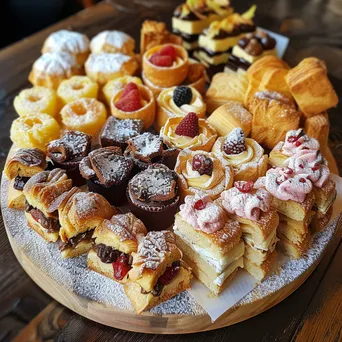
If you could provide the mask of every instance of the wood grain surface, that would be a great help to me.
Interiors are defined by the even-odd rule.
[[[0,341],[12,341],[15,335],[23,341],[118,341],[122,342],[131,341],[233,341],[341,341],[342,316],[341,273],[341,255],[342,247],[340,238],[335,239],[315,271],[301,287],[285,300],[273,308],[245,322],[215,331],[188,335],[168,336],[133,333],[103,326],[85,319],[56,303],[33,283],[18,263],[7,240],[3,222],[0,220]],[[29,86],[27,79],[32,63],[39,55],[42,44],[49,33],[61,28],[70,28],[92,36],[103,29],[115,29],[124,30],[138,39],[139,28],[143,20],[150,18],[170,22],[170,13],[180,1],[170,0],[115,0],[91,7],[43,31],[0,51],[0,164],[2,168],[10,146],[9,131],[12,120],[16,117],[12,104],[14,96],[22,89]],[[290,45],[285,56],[286,61],[293,65],[303,58],[312,55],[322,58],[327,62],[331,80],[340,98],[342,94],[342,0],[275,0],[263,1],[231,0],[236,10],[242,12],[254,3],[258,5],[256,23],[261,26],[290,37]],[[329,111],[331,125],[329,143],[341,173],[342,170],[342,128],[341,105]]]

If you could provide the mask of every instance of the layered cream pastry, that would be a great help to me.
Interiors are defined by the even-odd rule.
[[[233,278],[239,268],[243,268],[243,257],[245,249],[244,244],[241,238],[241,229],[238,222],[229,219],[223,209],[212,201],[209,196],[196,195],[185,197],[185,204],[180,205],[180,212],[176,214],[175,218],[174,231],[176,235],[177,245],[183,250],[183,258],[192,269],[194,275],[216,295],[223,291]]]
[[[278,245],[283,252],[293,258],[299,258],[309,247],[311,239],[311,235],[307,228],[312,218],[313,214],[312,209],[314,204],[315,198],[313,190],[313,185],[306,174],[297,173],[291,168],[286,167],[282,168],[274,168],[267,171],[266,176],[259,178],[254,185],[255,188],[264,188],[273,195],[272,206],[281,214],[281,221],[278,232],[279,241]]]
[[[220,66],[222,70],[230,55],[232,49],[243,36],[247,33],[254,32],[256,27],[251,19],[253,18],[255,10],[255,5],[248,11],[241,15],[236,13],[232,14],[220,21],[216,21],[211,24],[208,29],[204,30],[199,39],[199,49],[196,51],[195,56],[207,65],[212,66]]]
[[[247,70],[249,66],[259,59],[267,55],[272,55],[277,56],[276,44],[276,40],[264,31],[258,30],[256,32],[247,34],[239,40],[232,50],[232,53],[229,57],[227,63],[225,67],[225,72],[242,72]]]
[[[162,128],[159,135],[162,137],[164,143],[170,147],[173,147],[182,150],[186,149],[195,150],[200,150],[210,152],[213,145],[217,137],[215,129],[204,119],[199,119],[195,113],[191,112],[184,117],[177,117],[169,118],[166,123]]]
[[[224,158],[233,169],[234,173],[234,180],[238,181],[242,180],[247,181],[256,181],[259,177],[264,176],[267,170],[267,164],[268,158],[263,149],[254,139],[249,138],[245,138],[243,130],[240,128],[235,128],[225,137],[219,137],[216,141],[212,149],[212,152]]]
[[[226,160],[221,157],[209,152],[201,151],[193,151],[186,149],[179,153],[176,164],[175,169],[179,177],[179,182],[180,194],[183,199],[188,195],[201,194],[205,194],[214,200],[220,196],[221,192],[230,188],[233,183],[233,173],[232,169],[228,164]]]
[[[198,38],[202,31],[210,25],[214,21],[222,19],[233,12],[233,9],[230,5],[229,0],[187,0],[186,3],[180,5],[174,10],[172,21],[173,32],[181,37],[183,41],[183,46],[190,52],[191,52],[198,47]]]
[[[159,131],[161,127],[165,125],[167,119],[175,117],[182,117],[186,116],[190,112],[195,112],[199,118],[204,118],[206,114],[206,105],[203,100],[202,96],[195,88],[188,86],[178,86],[163,90],[159,95],[157,99],[157,110],[156,115],[155,128]]]
[[[255,190],[253,187],[254,183],[251,181],[238,181],[234,183],[234,187],[222,193],[219,201],[232,219],[240,223],[242,234],[245,244],[244,264],[247,271],[260,282],[270,271],[274,262],[276,253],[275,249],[277,241],[277,229],[279,222],[279,217],[276,211],[271,208],[272,198],[269,192],[264,189]]]

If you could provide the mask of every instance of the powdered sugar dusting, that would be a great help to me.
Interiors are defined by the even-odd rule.
[[[126,42],[130,39],[130,36],[123,32],[114,30],[110,31],[106,30],[106,31],[101,32],[94,37],[91,41],[90,45],[92,53],[99,53],[103,50],[102,49],[105,44],[108,44],[118,49],[121,49]]]
[[[85,64],[86,70],[88,70],[92,73],[103,73],[105,74],[110,73],[114,73],[119,72],[123,65],[131,59],[131,57],[120,53],[101,53],[97,54],[90,54],[90,55]]]
[[[69,76],[73,68],[77,66],[76,58],[72,55],[68,53],[64,52],[55,52],[51,53],[45,53],[40,56],[34,63],[33,68],[41,72],[43,72],[49,75],[64,75]]]

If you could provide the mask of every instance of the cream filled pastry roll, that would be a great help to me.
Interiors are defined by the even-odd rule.
[[[190,112],[196,113],[200,118],[204,118],[206,114],[206,105],[203,100],[202,96],[195,88],[188,86],[178,86],[163,90],[159,95],[157,99],[157,110],[156,115],[155,128],[159,131],[166,123],[167,119],[177,117],[183,117]]]
[[[234,187],[222,193],[219,202],[233,220],[239,222],[242,230],[242,234],[245,244],[244,264],[247,271],[259,281],[265,278],[272,268],[276,253],[275,249],[277,241],[277,229],[279,222],[279,217],[275,209],[271,209],[272,198],[271,194],[264,189],[255,190],[253,187],[254,183],[251,181],[238,181],[234,183]]]
[[[239,268],[243,268],[243,257],[245,249],[244,244],[241,238],[241,228],[238,222],[229,219],[223,209],[212,201],[209,196],[204,195],[186,196],[185,203],[180,206],[180,211],[175,218],[174,231],[176,235],[177,244],[183,251],[183,257],[186,262],[192,269],[194,275],[216,295],[223,291],[233,278]]]
[[[199,119],[196,113],[190,112],[184,118],[178,117],[169,118],[166,123],[162,128],[160,132],[160,135],[166,145],[182,150],[186,149],[195,150],[200,150],[210,152],[213,145],[217,137],[216,130],[204,119]]]
[[[264,154],[264,149],[253,139],[249,138],[245,138],[244,131],[240,128],[235,128],[225,137],[219,137],[212,148],[212,152],[220,156],[227,161],[229,165],[233,168],[234,174],[234,180],[239,181],[256,181],[259,177],[264,176],[267,170],[268,156]]]
[[[220,196],[221,192],[230,188],[233,183],[233,173],[232,169],[224,159],[212,153],[201,151],[193,151],[186,149],[179,153],[176,164],[175,169],[179,177],[179,183],[181,198],[184,199],[186,195],[205,194],[214,200]]]

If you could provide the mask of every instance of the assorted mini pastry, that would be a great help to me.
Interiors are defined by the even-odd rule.
[[[200,118],[204,118],[206,114],[206,105],[201,95],[197,90],[192,87],[182,85],[182,86],[173,87],[163,90],[159,95],[157,99],[157,107],[155,123],[155,129],[159,131],[165,124],[169,118],[178,117],[183,117],[190,112],[196,113]]]
[[[143,85],[140,85],[133,82],[130,82],[121,90],[114,94],[110,102],[111,112],[112,115],[120,119],[139,119],[143,121],[145,129],[149,128],[153,123],[155,118],[156,107],[156,103],[153,94],[149,88]]]
[[[37,148],[22,148],[16,150],[12,156],[7,160],[3,171],[10,182],[8,189],[8,207],[15,209],[25,209],[25,198],[23,191],[24,186],[32,176],[44,170],[47,166],[45,153]]]
[[[92,247],[92,237],[94,230],[101,224],[104,219],[109,219],[115,214],[121,213],[117,208],[111,206],[107,200],[102,196],[96,193],[88,192],[82,192],[78,187],[73,187],[60,201],[58,208],[59,223],[60,223],[58,246],[61,252],[62,258],[69,258],[76,257],[89,252]]]
[[[230,5],[229,0],[220,1],[220,0],[188,0],[183,4],[179,5],[175,10],[173,14],[172,21],[173,32],[181,37],[183,41],[183,46],[191,53],[198,48],[198,39],[203,30],[207,28],[212,22],[222,19],[232,13],[233,9]]]
[[[62,198],[72,187],[72,180],[68,179],[65,171],[57,168],[50,171],[42,171],[32,176],[26,183],[23,189],[23,193],[26,199],[25,208],[25,214],[29,227],[38,233],[44,239],[49,242],[56,242],[59,237],[60,224],[58,218],[58,207]]]
[[[128,279],[128,274],[132,266],[133,259],[132,254],[137,252],[139,242],[147,233],[146,228],[142,221],[138,219],[130,212],[125,214],[118,214],[109,219],[105,219],[94,231],[92,238],[94,243],[88,255],[88,265],[89,269],[93,270],[120,283],[125,283]]]
[[[211,200],[209,196],[205,195],[197,195],[193,196],[186,196],[185,203],[180,206],[180,212],[176,214],[173,228],[176,235],[177,244],[181,249],[183,253],[183,259],[192,269],[193,274],[216,295],[223,291],[234,277],[238,269],[244,267],[243,258],[245,248],[244,243],[241,238],[242,232],[238,222],[229,219],[222,208]]]
[[[81,160],[79,164],[79,169],[81,174],[86,180],[89,190],[103,195],[111,204],[118,205],[123,205],[126,201],[126,196],[125,196],[127,184],[130,178],[132,170],[134,165],[133,160],[122,155],[121,148],[116,146],[108,146],[110,147],[105,147],[94,150]]]
[[[271,208],[272,198],[269,192],[263,189],[253,190],[254,181],[236,181],[233,188],[226,191],[222,192],[219,202],[229,215],[231,219],[240,223],[243,238],[245,243],[244,264],[245,269],[260,282],[272,269],[276,257],[277,229],[279,222],[279,217],[276,211]]]
[[[186,195],[202,194],[206,194],[213,200],[217,199],[223,191],[229,189],[233,183],[233,171],[226,160],[222,157],[210,152],[200,151],[193,151],[186,149],[179,153],[176,165],[175,170],[179,178],[179,182],[180,194],[183,201]]]
[[[125,292],[137,313],[141,313],[171,298],[190,287],[190,281],[192,277],[191,270],[182,260],[182,251],[177,247],[175,236],[172,232],[163,230],[164,231],[154,231],[150,232],[140,241],[137,253],[133,253],[133,259],[132,268],[128,275],[129,281],[125,283],[124,288]]]
[[[204,119],[199,119],[196,113],[190,112],[184,118],[178,117],[169,118],[160,131],[160,135],[167,146],[176,148],[180,150],[188,149],[193,151],[200,150],[210,152],[213,145],[217,137],[215,129]]]
[[[78,186],[85,184],[85,180],[83,178],[80,174],[79,167],[80,161],[90,152],[91,144],[91,136],[81,132],[75,131],[67,131],[60,139],[54,140],[47,144],[47,155],[53,162],[54,166],[65,170],[69,178],[73,180],[73,185]]]

